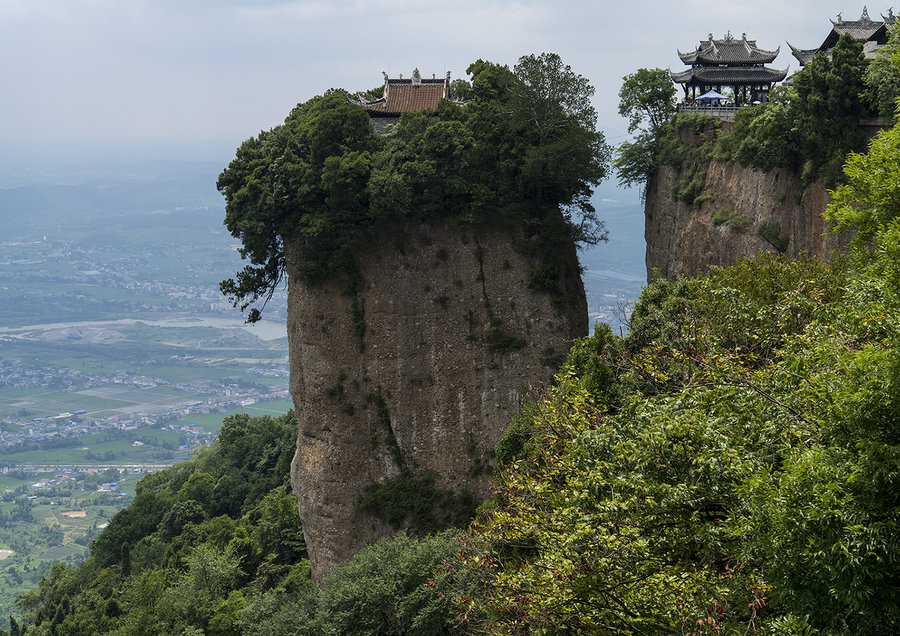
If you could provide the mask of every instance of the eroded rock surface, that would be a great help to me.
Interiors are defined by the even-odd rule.
[[[490,460],[495,445],[531,388],[548,383],[572,340],[587,333],[587,307],[573,249],[562,257],[571,267],[562,299],[527,287],[536,262],[516,248],[516,236],[508,230],[462,230],[452,219],[383,230],[357,253],[359,277],[340,276],[314,286],[290,279],[288,327],[291,374],[290,386],[299,422],[299,437],[292,475],[315,579],[366,545],[395,532],[394,528],[357,509],[355,504],[370,485],[400,476],[435,474],[438,488],[471,492],[478,500],[489,496]],[[285,245],[288,272],[294,271],[300,242]]]
[[[825,234],[826,224],[823,214],[830,198],[821,181],[814,182],[804,189],[797,175],[781,169],[765,173],[732,163],[713,161],[706,166],[705,181],[699,204],[689,204],[674,199],[673,194],[682,178],[681,171],[670,166],[661,166],[648,187],[645,215],[646,260],[648,275],[651,279],[655,271],[668,278],[699,273],[712,265],[726,266],[763,252],[782,252],[793,258],[803,254],[825,261],[833,251],[846,245],[847,238]]]

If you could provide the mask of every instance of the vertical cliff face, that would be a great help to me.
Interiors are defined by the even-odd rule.
[[[314,286],[290,278],[288,327],[292,394],[300,426],[292,477],[315,578],[363,547],[396,531],[356,506],[360,498],[374,484],[401,477],[434,475],[437,488],[470,493],[478,500],[488,496],[490,485],[489,461],[497,441],[530,388],[548,382],[573,338],[587,334],[587,308],[574,248],[563,256],[573,274],[564,281],[563,299],[527,288],[535,262],[515,246],[519,239],[507,229],[464,230],[450,219],[426,223],[414,222],[381,231],[357,252],[358,275],[338,277]],[[284,245],[288,272],[295,271],[300,240]]]
[[[649,279],[657,272],[667,278],[696,274],[713,265],[726,266],[763,252],[782,252],[793,258],[802,254],[823,260],[832,252],[845,246],[849,239],[825,234],[827,227],[823,214],[830,199],[822,181],[816,181],[804,188],[798,175],[778,168],[766,173],[733,163],[712,160],[700,167],[680,168],[662,164],[649,182],[645,207],[646,264]],[[687,201],[675,198],[685,181],[700,174],[702,189]],[[693,143],[688,134],[682,139],[685,144]]]

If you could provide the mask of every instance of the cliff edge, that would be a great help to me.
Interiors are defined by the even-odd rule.
[[[474,502],[487,498],[491,484],[490,461],[497,442],[530,388],[549,382],[573,339],[587,334],[587,308],[573,244],[563,256],[568,273],[556,296],[528,288],[536,261],[521,250],[521,237],[509,229],[463,229],[452,219],[409,222],[381,230],[355,254],[357,272],[310,285],[295,277],[289,279],[288,322],[292,394],[300,427],[292,476],[315,579],[366,545],[397,531],[384,517],[362,509],[359,502],[376,487],[392,483],[402,492],[402,481],[430,476],[439,492],[469,494]],[[292,272],[303,247],[298,239],[285,242],[286,270]]]
[[[831,198],[820,178],[804,187],[799,176],[788,170],[778,168],[765,172],[727,161],[710,159],[699,164],[660,165],[648,182],[645,210],[646,262],[649,281],[658,275],[672,279],[696,274],[712,266],[726,266],[767,251],[783,253],[793,258],[804,255],[825,261],[834,250],[845,247],[849,239],[845,236],[827,235],[823,214]],[[702,136],[682,132],[682,143],[689,145],[702,143]]]

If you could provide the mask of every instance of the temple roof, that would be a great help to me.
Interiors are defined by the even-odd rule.
[[[684,54],[679,51],[678,55],[686,65],[733,65],[764,64],[772,62],[780,52],[780,47],[774,51],[765,50],[758,47],[755,40],[748,40],[745,33],[740,40],[735,38],[729,33],[722,39],[714,39],[711,33],[708,39],[701,42],[695,51]]]
[[[882,44],[887,41],[888,34],[886,20],[874,21],[870,19],[867,9],[864,6],[863,13],[858,21],[844,21],[839,13],[837,21],[831,20],[833,27],[820,48],[820,50],[833,48],[840,36],[847,33],[857,40],[862,42],[874,40]]]
[[[385,83],[382,97],[376,100],[362,103],[371,116],[397,116],[403,112],[435,109],[441,99],[448,96],[450,72],[444,78],[438,79],[434,77],[430,79],[422,79],[418,69],[414,69],[412,78],[389,78],[385,72]]]
[[[749,85],[760,85],[774,83],[784,80],[790,69],[780,70],[757,66],[749,67],[694,67],[678,73],[670,73],[674,82],[683,84],[722,85],[732,86]]]
[[[842,34],[847,33],[858,41],[863,42],[866,57],[871,59],[879,47],[887,42],[889,35],[889,28],[897,22],[897,17],[890,9],[888,16],[883,16],[881,21],[871,19],[865,6],[859,20],[853,21],[845,21],[839,13],[836,21],[831,19],[832,28],[820,47],[816,49],[799,49],[789,44],[793,55],[803,66],[809,63],[817,51],[825,51],[830,57],[831,51]]]
[[[815,54],[819,52],[819,48],[813,49],[799,49],[795,47],[788,42],[788,44],[794,57],[797,59],[801,66],[805,66],[806,64],[810,63]]]

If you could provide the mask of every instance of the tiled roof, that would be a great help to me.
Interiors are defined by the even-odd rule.
[[[875,22],[869,21],[866,23],[859,22],[849,23],[842,23],[835,24],[823,43],[820,49],[828,49],[833,48],[840,36],[845,33],[850,34],[855,40],[863,42],[871,40],[876,40],[882,43],[886,41],[888,35],[887,26],[883,21]]]
[[[795,47],[788,42],[788,44],[794,57],[797,59],[801,66],[808,64],[819,50],[820,49],[799,49]]]
[[[865,7],[859,20],[853,21],[844,21],[839,14],[837,21],[831,20],[833,27],[821,45],[818,49],[797,49],[791,45],[792,53],[802,66],[809,63],[817,51],[826,51],[830,55],[840,36],[846,33],[852,36],[856,40],[864,43],[866,57],[871,58],[879,46],[887,42],[889,34],[889,27],[897,23],[897,17],[893,14],[893,10],[889,10],[889,15],[880,21],[871,20]]]
[[[774,51],[765,50],[758,47],[755,40],[747,40],[745,33],[740,40],[735,38],[729,33],[724,39],[715,40],[710,33],[709,39],[701,42],[695,51],[686,54],[678,53],[684,63],[692,65],[733,65],[764,64],[772,62],[780,52],[780,47]]]
[[[391,84],[387,91],[387,96],[374,102],[366,103],[366,109],[373,114],[382,114],[397,115],[403,112],[430,109],[436,108],[440,99],[444,97],[444,82],[423,84],[415,85],[410,83],[400,84]]]
[[[729,86],[742,85],[762,85],[782,81],[787,75],[788,69],[782,70],[772,69],[765,67],[726,67],[722,68],[710,67],[695,67],[679,73],[671,73],[673,81],[683,84],[695,83],[709,85],[725,85]]]
[[[383,94],[380,99],[363,104],[367,111],[373,116],[396,116],[404,112],[435,109],[442,98],[447,97],[449,84],[449,72],[445,79],[422,79],[417,68],[410,79],[401,78],[397,79],[385,77],[385,84]]]

